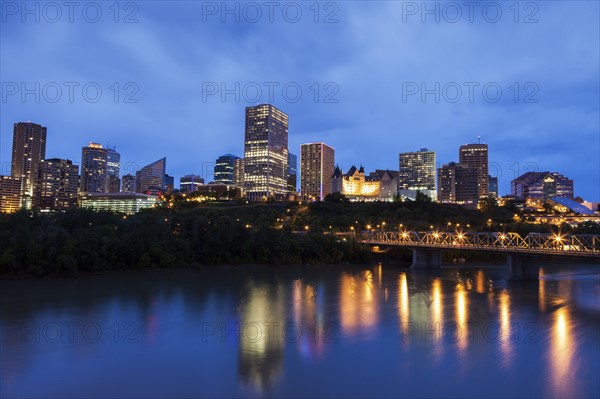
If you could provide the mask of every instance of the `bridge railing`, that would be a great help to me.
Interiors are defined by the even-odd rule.
[[[421,232],[409,231],[399,232],[369,231],[362,234],[362,242],[367,243],[396,245],[413,247],[417,246],[451,248],[466,248],[496,250],[514,250],[527,252],[593,254],[600,253],[600,235],[564,235],[531,233],[524,237],[512,232],[469,233],[455,232],[441,232],[429,231]]]

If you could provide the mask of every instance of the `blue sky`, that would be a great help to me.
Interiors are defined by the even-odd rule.
[[[301,142],[325,141],[336,149],[336,162],[344,169],[361,162],[367,170],[398,167],[398,153],[426,147],[436,150],[439,164],[457,160],[459,145],[480,139],[490,145],[490,173],[499,176],[501,194],[508,194],[510,180],[527,170],[558,171],[575,180],[575,194],[590,200],[600,200],[600,152],[599,7],[597,1],[550,1],[528,2],[476,2],[471,10],[462,2],[427,2],[428,14],[422,2],[376,1],[306,2],[227,2],[228,14],[223,2],[161,1],[120,2],[117,15],[113,2],[78,2],[74,9],[34,2],[1,2],[0,13],[0,70],[2,85],[0,104],[0,159],[4,175],[10,162],[13,123],[28,120],[48,126],[47,157],[68,158],[80,163],[81,147],[92,141],[116,146],[122,157],[123,173],[166,156],[168,173],[177,177],[187,173],[207,174],[218,155],[228,153],[243,155],[244,107],[269,101],[269,87],[273,87],[272,103],[288,114],[290,151],[298,154]]]

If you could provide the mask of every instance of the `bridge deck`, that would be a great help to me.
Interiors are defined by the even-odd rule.
[[[498,232],[490,233],[432,232],[395,232],[372,231],[363,233],[360,242],[367,244],[400,246],[414,248],[458,249],[513,254],[549,255],[556,256],[573,256],[600,259],[600,235],[565,235],[543,234],[532,234],[522,237],[516,233],[502,233]]]

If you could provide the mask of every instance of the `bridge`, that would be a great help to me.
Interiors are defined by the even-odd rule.
[[[535,263],[539,257],[570,257],[600,259],[600,235],[568,235],[531,233],[524,237],[516,233],[493,232],[479,233],[457,232],[438,232],[434,231],[422,232],[406,231],[402,232],[368,231],[362,233],[359,239],[364,244],[383,246],[399,246],[413,249],[413,261],[412,268],[422,268],[441,267],[441,250],[464,250],[503,253],[507,255],[507,263],[510,279],[517,279],[538,278],[538,267]]]

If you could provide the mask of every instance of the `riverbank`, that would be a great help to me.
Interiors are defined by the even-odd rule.
[[[197,269],[204,266],[253,264],[270,265],[362,263],[373,260],[370,248],[363,246],[351,236],[339,237],[332,233],[353,231],[357,233],[369,228],[404,229],[443,229],[450,225],[475,231],[485,227],[493,228],[501,226],[488,226],[486,215],[454,205],[417,203],[317,203],[305,204],[295,203],[253,204],[245,206],[186,205],[176,209],[158,208],[131,215],[77,209],[53,214],[38,214],[25,211],[0,215],[0,276],[42,276],[52,274],[75,275],[79,273],[121,270],[142,270],[184,268]],[[487,255],[444,251],[445,261],[460,260],[493,260]],[[540,229],[545,227],[520,224],[503,226],[512,231]],[[395,248],[389,251],[401,260],[410,260],[410,251]],[[493,223],[497,223],[508,216],[499,214]],[[304,234],[293,234],[301,230]]]

